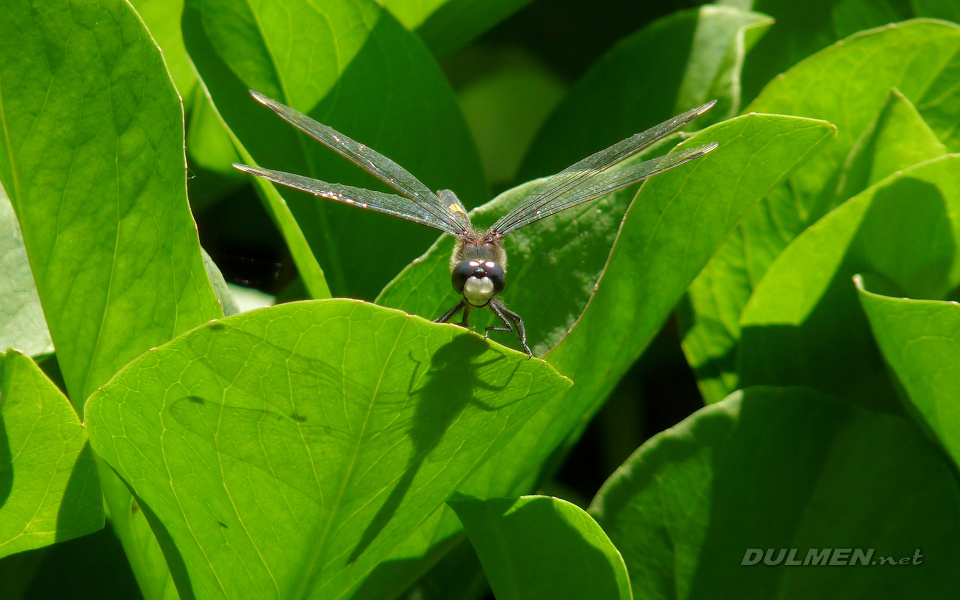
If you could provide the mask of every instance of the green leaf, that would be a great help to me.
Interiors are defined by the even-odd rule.
[[[183,596],[245,598],[341,598],[351,596],[393,548],[436,511],[466,477],[507,442],[537,409],[569,384],[547,364],[492,346],[454,326],[434,324],[394,311],[355,301],[332,300],[287,304],[242,314],[200,327],[145,355],[117,376],[88,402],[87,425],[95,451],[123,477],[155,517],[185,573],[174,572]]]
[[[891,411],[899,403],[860,307],[850,278],[861,271],[883,276],[907,296],[941,299],[960,282],[960,226],[954,217],[960,213],[960,155],[948,155],[905,170],[872,187],[827,215],[795,240],[772,264],[742,312],[739,361],[741,385],[803,385]]]
[[[959,78],[960,25],[938,21],[914,20],[859,33],[820,52],[771,82],[746,110],[768,110],[776,108],[812,118],[828,118],[837,125],[840,132],[836,143],[812,164],[832,166],[841,161],[860,134],[868,128],[886,102],[889,89],[895,87],[914,104],[936,135],[951,150],[960,149],[960,133],[955,126],[960,119],[960,108],[951,101],[950,93],[956,86]],[[816,192],[832,176],[828,170],[806,169],[802,188]]]
[[[230,316],[241,312],[239,305],[230,288],[224,279],[222,273],[207,252],[201,248],[201,252],[204,266],[208,278],[223,312],[224,316]]]
[[[698,9],[679,12],[659,20],[621,41],[581,78],[550,117],[533,144],[521,169],[521,179],[528,179],[558,171],[591,153],[712,99],[718,99],[718,105],[692,125],[700,127],[732,117],[739,112],[739,73],[747,47],[771,22],[766,16],[725,7],[705,6]]]
[[[893,173],[947,153],[946,148],[926,124],[914,105],[895,88],[888,92],[887,99],[873,123],[860,137],[851,149],[841,173],[841,181],[837,187],[836,204],[850,198]]]
[[[756,51],[751,54],[743,69],[743,90],[745,100],[753,99],[768,82],[800,61],[835,42],[860,31],[911,18],[917,14],[912,9],[909,0],[747,0],[754,10],[770,15],[775,21],[768,36],[757,44]]]
[[[463,62],[480,60],[490,69],[472,79],[458,90],[459,102],[473,137],[476,141],[486,173],[493,186],[502,188],[515,182],[520,164],[535,136],[551,112],[565,95],[567,86],[545,67],[523,50],[516,48],[485,47],[471,49],[469,56]]]
[[[905,390],[909,402],[908,413],[941,444],[956,464],[960,465],[960,415],[956,408],[956,399],[960,390],[960,375],[957,370],[960,347],[958,336],[960,329],[960,309],[955,302],[895,298],[872,291],[864,285],[864,279],[857,275],[855,279],[859,295],[859,299],[884,358]],[[870,287],[877,287],[877,281],[870,281]]]
[[[197,79],[184,46],[180,23],[180,19],[183,8],[183,0],[129,0],[148,28],[151,35],[162,51],[165,64],[182,99],[190,98],[197,81]]]
[[[304,233],[287,203],[272,184],[260,178],[254,178],[254,183],[265,201],[266,208],[284,239],[306,290],[312,299],[324,299],[332,297],[326,277],[310,247]],[[234,134],[223,122],[212,102],[202,81],[198,87],[194,103],[197,128],[191,127],[191,133],[196,134],[197,150],[206,167],[225,173],[223,161],[232,156],[250,165],[255,162]],[[231,146],[229,150],[221,146],[218,137],[222,133],[230,140]],[[231,165],[230,170],[237,172]]]
[[[200,86],[195,89],[190,101],[191,109],[191,116],[187,133],[187,150],[190,157],[196,164],[225,178],[243,180],[244,176],[232,167],[232,163],[243,160],[238,153],[232,137],[212,105],[210,98],[205,94],[203,88]]]
[[[960,549],[960,490],[953,470],[938,451],[906,420],[862,409],[805,389],[751,388],[701,410],[677,426],[650,439],[605,484],[589,510],[623,554],[636,596],[651,599],[736,597],[798,599],[822,597],[867,598],[952,598],[960,580],[952,559]],[[757,553],[769,558],[776,566],[764,565]],[[818,567],[810,553],[819,553],[823,562]],[[827,566],[827,559],[849,567]]]
[[[398,598],[405,600],[483,600],[489,597],[490,587],[479,560],[472,546],[468,543],[461,543],[464,537],[462,533],[451,538],[457,542],[449,551],[435,553],[436,545],[431,550],[431,554],[443,555],[427,573],[417,579],[416,583]],[[443,518],[456,522],[460,521],[448,506],[442,512]],[[396,561],[388,564],[404,565],[404,561]],[[459,525],[453,525],[451,529],[457,529]],[[384,599],[389,596],[379,596]]]
[[[512,234],[504,242],[510,264],[506,300],[512,309],[519,311],[524,320],[528,341],[535,355],[543,355],[559,343],[573,325],[589,301],[616,237],[618,226],[638,187],[633,186],[592,204],[556,215],[543,225],[530,227]],[[449,260],[456,240],[450,236],[444,236],[437,241],[425,256],[412,263],[380,294],[377,303],[429,318],[437,318],[463,299],[451,286]],[[536,180],[509,190],[470,213],[471,221],[480,228],[491,225],[529,194],[539,184]],[[495,322],[490,311],[474,311],[470,316],[478,332]],[[516,349],[521,348],[514,333],[493,333],[493,340]],[[554,301],[543,303],[544,294],[548,294]],[[556,268],[567,264],[570,268]]]
[[[0,185],[0,271],[4,279],[4,293],[0,295],[0,351],[13,347],[30,356],[49,354],[55,350],[45,321],[16,215],[2,185]]]
[[[5,3],[0,24],[0,177],[19,219],[27,252],[69,396],[79,412],[85,398],[135,357],[181,333],[222,314],[204,271],[196,229],[186,199],[182,106],[156,45],[129,4],[116,0],[82,4],[61,0]],[[141,512],[133,512],[132,497],[109,470],[102,470],[101,483],[114,524],[145,597],[160,598],[168,577],[162,555]]]
[[[505,301],[524,318],[529,342],[535,354],[543,354],[554,348],[572,328],[595,292],[595,287],[607,264],[624,212],[633,199],[635,187],[608,196],[596,203],[561,213],[544,222],[519,231],[506,238],[505,247],[510,263]],[[716,160],[718,165],[735,164],[737,160],[746,160],[781,133],[797,143],[796,150],[775,144],[769,152],[782,153],[772,160],[785,159],[775,167],[779,176],[789,171],[787,156],[797,160],[832,133],[829,124],[756,115],[718,125],[698,134],[695,141],[686,141],[684,147],[717,140],[722,145],[719,149],[692,164],[653,178],[647,185],[657,187],[656,181],[671,180],[681,182],[705,160]],[[461,299],[449,284],[449,258],[454,243],[451,237],[438,239],[428,253],[409,266],[383,292],[376,302],[430,318],[437,318]],[[508,191],[471,213],[471,220],[480,228],[491,224],[526,196],[537,184],[531,182]],[[713,184],[698,176],[692,190],[683,193],[699,200],[716,197]],[[515,344],[513,336],[499,335],[495,340],[511,345]],[[690,206],[692,220],[700,207]],[[756,132],[758,142],[744,140]],[[752,190],[737,197],[747,199]],[[542,302],[549,295],[551,303]],[[711,171],[709,177],[720,176]],[[756,180],[765,181],[762,174]]]
[[[8,350],[0,362],[0,558],[93,533],[103,527],[103,507],[95,462],[89,447],[86,433],[69,401],[30,358],[14,350]]]
[[[690,284],[735,224],[768,190],[819,151],[835,134],[835,128],[827,122],[771,115],[752,114],[715,125],[690,138],[684,145],[716,140],[722,146],[687,170],[654,178],[645,183],[627,213],[597,289],[586,310],[563,342],[549,354],[548,360],[578,383],[561,402],[549,404],[525,433],[531,436],[517,438],[533,444],[534,428],[549,428],[556,432],[564,431],[556,422],[549,424],[550,411],[570,429],[577,428],[577,438],[586,421],[583,416],[595,414],[621,377],[658,333]]]
[[[179,596],[167,560],[145,513],[126,485],[112,469],[98,455],[97,460],[101,477],[100,483],[109,511],[108,516],[113,532],[120,542],[128,560],[141,593],[145,600],[179,600]]]
[[[426,0],[385,0],[383,3],[406,28],[416,32],[433,54],[440,58],[447,56],[466,46],[475,38],[523,7],[529,4],[531,0]]]
[[[593,518],[577,506],[561,499],[545,496],[482,500],[462,496],[448,502],[456,512],[479,555],[492,588],[498,600],[575,599],[632,599],[629,578],[622,557]]]
[[[247,92],[249,87],[309,115],[390,157],[434,189],[454,189],[468,205],[484,199],[488,194],[477,153],[452,93],[436,63],[413,34],[405,30],[386,9],[371,0],[320,6],[299,0],[285,0],[263,4],[236,3],[229,0],[187,0],[182,24],[187,48],[219,113],[255,164],[344,184],[384,188],[354,165],[305,136],[252,99]],[[282,194],[319,261],[335,293],[372,298],[387,281],[435,239],[435,231],[284,188]]]
[[[914,21],[858,34],[811,57],[772,82],[747,110],[821,118],[836,124],[840,133],[835,141],[749,212],[693,285],[681,319],[688,359],[696,370],[707,402],[717,401],[736,388],[736,356],[740,333],[737,323],[747,299],[774,259],[798,234],[846,198],[837,194],[844,181],[851,181],[848,192],[855,193],[861,185],[889,174],[880,169],[909,166],[910,159],[935,156],[941,151],[930,144],[930,130],[948,148],[957,147],[956,133],[960,128],[960,106],[948,100],[960,73],[960,27],[940,22]],[[886,142],[899,131],[913,135],[913,141],[877,145],[870,140]],[[862,173],[864,160],[874,171],[864,180]],[[917,107],[921,119],[915,115],[910,103]],[[911,145],[920,150],[914,156]]]
[[[76,6],[64,0],[13,3],[7,6],[0,24],[0,109],[3,123],[0,174],[22,228],[24,241],[66,385],[74,405],[81,408],[83,399],[139,354],[202,322],[221,314],[204,272],[196,229],[186,201],[182,116],[179,100],[156,47],[130,6],[117,0]]]
[[[537,349],[551,346],[549,340],[563,340],[546,358],[577,383],[572,389],[551,399],[498,456],[487,463],[460,491],[479,497],[528,493],[552,451],[596,411],[616,383],[654,336],[685,290],[741,214],[835,134],[829,123],[789,117],[753,114],[712,126],[685,142],[686,146],[718,141],[719,148],[707,156],[645,182],[623,221],[605,212],[621,200],[608,197],[599,204],[559,214],[507,237],[511,265],[505,297],[510,306],[531,322],[552,323],[530,328],[529,341]],[[449,282],[449,242],[441,239],[429,252],[403,272],[383,293],[379,301],[430,317],[454,297]],[[530,188],[523,186],[507,193],[473,213],[481,222],[492,221]],[[456,521],[447,520],[422,533],[425,547],[458,531]],[[536,329],[561,333],[542,340]],[[408,560],[424,553],[408,550]]]

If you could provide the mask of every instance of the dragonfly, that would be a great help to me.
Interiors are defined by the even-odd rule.
[[[650,160],[626,164],[631,157],[679,129],[714,106],[713,100],[621,141],[582,160],[543,181],[512,209],[485,231],[473,227],[468,212],[452,190],[440,190],[435,193],[400,165],[372,149],[317,121],[254,90],[249,90],[252,96],[293,126],[350,161],[394,190],[395,194],[331,183],[300,175],[243,164],[232,164],[239,170],[275,183],[331,200],[386,214],[433,228],[456,238],[450,264],[452,286],[461,297],[459,303],[437,319],[437,323],[446,323],[462,311],[461,326],[469,329],[468,316],[475,310],[489,308],[502,324],[486,327],[483,336],[488,339],[491,332],[515,332],[524,351],[532,358],[523,321],[519,314],[509,309],[499,296],[504,289],[507,266],[504,238],[519,229],[571,208],[600,198],[705,155],[718,147],[716,142],[684,149]]]

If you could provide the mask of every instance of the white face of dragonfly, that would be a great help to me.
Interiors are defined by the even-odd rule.
[[[465,260],[459,263],[452,273],[452,282],[454,287],[464,298],[469,304],[475,307],[484,307],[499,293],[503,290],[505,279],[505,274],[502,268],[494,261]]]
[[[485,235],[481,237],[472,232],[458,240],[451,258],[451,280],[454,288],[470,306],[478,308],[486,306],[504,289],[507,257],[498,239]]]

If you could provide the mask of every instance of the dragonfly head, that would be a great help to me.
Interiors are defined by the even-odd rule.
[[[452,263],[452,286],[471,306],[482,307],[486,305],[503,290],[505,283],[505,271],[506,257],[501,245],[482,238],[478,239],[470,236],[459,244],[455,251]]]
[[[452,273],[452,283],[457,292],[462,295],[469,304],[475,307],[482,307],[489,303],[493,298],[503,290],[505,282],[505,273],[498,263],[491,260],[487,261],[473,260],[463,260],[455,267]]]

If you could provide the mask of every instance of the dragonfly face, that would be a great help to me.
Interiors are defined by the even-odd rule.
[[[452,283],[455,290],[473,307],[480,308],[485,306],[498,294],[503,290],[505,282],[505,272],[502,265],[505,261],[505,253],[498,243],[470,240],[457,244],[452,261],[456,261],[456,265],[452,268]]]
[[[507,265],[502,239],[518,229],[567,209],[599,198],[704,155],[718,147],[715,143],[684,149],[647,161],[623,165],[628,159],[710,109],[714,100],[635,135],[584,159],[543,182],[487,231],[481,234],[473,228],[466,210],[451,190],[442,190],[435,194],[406,170],[388,158],[295,110],[251,90],[253,97],[300,130],[345,157],[396,191],[399,195],[330,183],[304,176],[234,163],[235,168],[277,183],[325,198],[426,225],[457,238],[450,265],[453,288],[463,297],[458,304],[436,321],[445,323],[462,311],[461,325],[467,328],[470,311],[488,307],[504,325],[485,328],[485,338],[492,331],[516,332],[523,348],[531,357],[522,318],[508,308],[498,296],[504,290]]]

